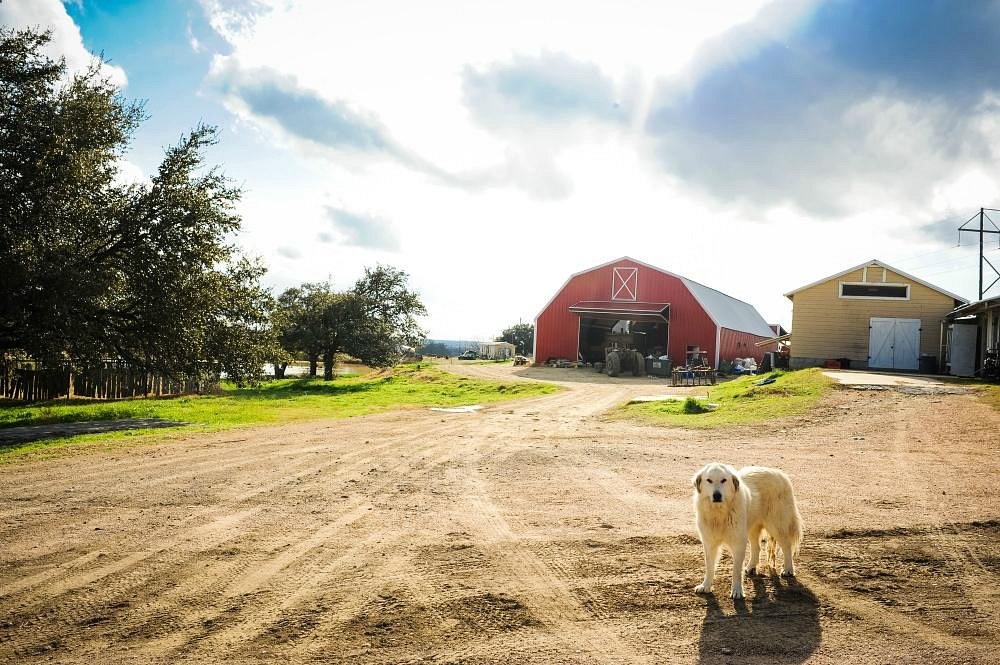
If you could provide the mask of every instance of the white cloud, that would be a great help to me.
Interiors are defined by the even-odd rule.
[[[332,226],[340,235],[344,244],[350,246],[390,251],[398,251],[400,247],[398,239],[392,225],[384,219],[371,214],[352,211],[332,206],[325,206],[326,215]]]
[[[302,256],[302,252],[298,249],[294,247],[286,246],[280,246],[274,251],[281,256],[287,259],[292,259],[292,260],[300,258]]]
[[[52,40],[46,48],[46,53],[54,59],[65,57],[69,73],[78,73],[86,70],[94,60],[94,55],[84,46],[80,30],[68,13],[60,0],[6,0],[0,4],[0,24],[17,29],[31,28],[52,29]],[[116,65],[104,63],[101,72],[120,88],[128,84],[125,71]]]
[[[132,184],[151,185],[152,181],[142,168],[126,158],[120,158],[117,164],[117,172],[115,178],[116,183],[125,185]]]
[[[186,31],[186,35],[191,48],[195,53],[199,53],[203,51],[205,47],[202,44],[193,31],[190,23],[187,24]]]
[[[450,4],[370,2],[251,2],[203,0],[212,24],[232,50],[216,59],[208,86],[222,93],[239,126],[254,126],[266,142],[286,147],[287,163],[247,176],[245,243],[267,255],[297,236],[295,269],[276,261],[271,277],[281,286],[328,277],[347,285],[375,260],[393,263],[409,271],[428,304],[433,337],[489,337],[514,320],[530,320],[569,273],[627,253],[757,304],[767,319],[788,324],[790,305],[781,293],[874,256],[887,260],[933,250],[936,242],[921,226],[969,205],[969,197],[994,195],[995,174],[981,159],[1000,152],[994,101],[981,94],[966,113],[936,96],[916,94],[909,78],[870,74],[847,56],[797,50],[788,37],[821,6],[811,1],[764,3],[661,3],[531,2]],[[339,227],[331,226],[330,207],[349,213],[378,210]],[[938,279],[944,288],[963,293],[964,276],[947,274]]]

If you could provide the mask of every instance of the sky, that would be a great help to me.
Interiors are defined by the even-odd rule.
[[[1000,3],[866,0],[707,0],[696,3],[635,2],[412,2],[292,0],[1,0],[0,23],[53,29],[52,51],[77,70],[102,53],[106,72],[128,98],[144,100],[147,115],[122,166],[122,178],[143,179],[155,171],[165,149],[200,122],[220,127],[222,141],[207,156],[244,189],[238,245],[270,266],[265,282],[277,291],[307,281],[329,280],[348,289],[368,265],[389,264],[405,270],[429,309],[424,324],[431,338],[488,339],[518,321],[530,322],[570,274],[627,255],[752,302],[769,322],[791,323],[787,292],[875,257],[967,299],[977,297],[977,237],[955,229],[981,207],[1000,207],[1000,69],[996,64]],[[1000,267],[995,235],[986,255]]]

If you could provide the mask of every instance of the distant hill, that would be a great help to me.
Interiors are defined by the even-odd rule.
[[[458,355],[469,349],[473,349],[478,350],[479,342],[474,340],[454,340],[428,339],[425,344],[417,349],[418,353],[426,355],[442,355],[451,356]]]

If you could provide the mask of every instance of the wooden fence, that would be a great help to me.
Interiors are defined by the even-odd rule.
[[[0,364],[0,394],[6,399],[25,401],[42,401],[55,399],[66,396],[69,391],[71,376],[70,372],[61,369],[43,370],[13,368]]]
[[[41,401],[75,397],[112,400],[132,397],[172,395],[214,391],[219,386],[217,381],[188,378],[179,380],[109,363],[107,367],[95,368],[79,372],[72,372],[64,368],[40,368],[32,366],[15,366],[0,364],[0,398],[21,401]]]

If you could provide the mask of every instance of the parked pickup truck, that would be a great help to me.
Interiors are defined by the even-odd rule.
[[[456,357],[461,360],[474,360],[478,359],[478,354],[472,350],[468,350]]]

